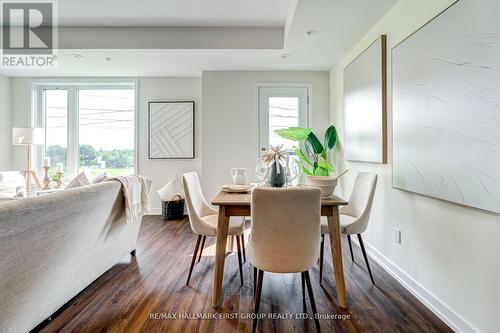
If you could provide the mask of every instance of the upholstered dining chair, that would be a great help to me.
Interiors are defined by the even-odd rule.
[[[199,252],[198,263],[201,259],[205,241],[207,236],[217,236],[218,213],[212,208],[208,204],[203,195],[198,176],[195,172],[190,172],[182,174],[182,179],[183,189],[185,194],[189,220],[192,231],[198,235],[187,279],[186,285],[189,285],[190,278]],[[239,269],[241,284],[243,285],[242,257],[241,252],[245,247],[243,234],[244,218],[239,219],[231,219],[229,225],[228,236],[235,236],[236,238]]]
[[[320,236],[320,226],[321,194],[318,188],[272,188],[258,187],[253,190],[251,201],[252,221],[251,232],[247,248],[248,261],[254,266],[254,273],[258,274],[254,295],[254,308],[255,314],[259,311],[264,272],[281,273],[301,273],[302,280],[306,283],[312,310],[314,314],[316,329],[320,331],[319,321],[316,316],[317,311],[308,271],[317,262],[319,254],[318,244]],[[256,331],[258,319],[254,319],[252,332]]]
[[[354,263],[351,239],[351,235],[357,235],[359,243],[368,271],[372,283],[375,284],[372,274],[361,234],[366,231],[369,220],[377,182],[377,175],[365,172],[359,172],[356,177],[355,181],[348,204],[340,209],[340,214],[341,232],[347,235],[351,258]],[[329,234],[329,227],[326,219],[322,217],[321,224],[320,266],[320,271],[319,278],[321,283],[323,270],[324,238],[325,234]]]

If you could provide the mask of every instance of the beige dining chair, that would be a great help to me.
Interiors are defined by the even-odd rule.
[[[190,267],[186,284],[189,285],[190,278],[199,252],[198,263],[201,259],[205,241],[207,236],[217,236],[217,231],[218,215],[217,211],[210,207],[203,195],[198,176],[195,172],[191,172],[182,174],[182,182],[185,195],[190,225],[193,232],[198,235]],[[241,283],[243,286],[242,253],[242,249],[246,262],[244,238],[243,235],[244,218],[239,219],[231,219],[229,225],[228,236],[235,236],[236,238],[239,269]]]
[[[281,273],[301,273],[301,278],[307,285],[309,297],[317,331],[320,331],[319,321],[316,316],[317,311],[308,271],[317,262],[319,254],[318,244],[320,236],[320,228],[321,194],[318,188],[272,188],[258,187],[253,190],[251,198],[252,223],[250,236],[247,248],[249,262],[254,266],[254,271],[258,276],[254,291],[254,310],[257,315],[259,310],[263,281],[264,272]],[[256,331],[257,319],[254,319],[252,332]]]
[[[355,181],[348,204],[340,209],[340,214],[341,232],[347,235],[351,258],[354,263],[351,239],[351,235],[357,235],[359,243],[368,271],[372,283],[375,284],[372,274],[362,238],[361,233],[365,232],[367,228],[369,220],[377,182],[377,175],[372,173],[363,172],[359,172],[356,177]],[[321,224],[320,266],[319,279],[321,284],[322,278],[324,250],[324,238],[325,234],[329,234],[329,229],[327,220],[322,217]]]

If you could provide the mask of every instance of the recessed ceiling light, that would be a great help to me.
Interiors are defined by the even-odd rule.
[[[74,53],[76,54],[69,54],[72,56],[76,59],[84,59],[85,57],[85,56],[81,54],[78,54]]]
[[[306,32],[306,35],[309,37],[313,36],[312,35],[317,33],[318,32],[314,30],[310,30]]]
[[[290,56],[290,54],[288,54],[284,53],[286,54],[282,54],[281,53],[280,58],[285,59],[289,58]]]

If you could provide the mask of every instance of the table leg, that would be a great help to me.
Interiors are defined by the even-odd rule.
[[[332,215],[327,217],[329,226],[331,247],[335,281],[336,281],[337,296],[338,300],[338,305],[342,308],[347,308],[346,295],[344,273],[343,268],[342,251],[340,229],[340,221],[339,210],[337,206],[333,207]]]
[[[224,271],[225,257],[225,252],[226,248],[228,231],[229,223],[229,217],[225,217],[225,210],[224,206],[219,206],[216,247],[215,259],[214,280],[213,289],[212,306],[215,307],[219,306],[221,304],[222,296],[222,287]]]

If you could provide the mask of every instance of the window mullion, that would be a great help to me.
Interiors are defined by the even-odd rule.
[[[79,166],[78,160],[79,152],[78,127],[78,90],[75,88],[69,88],[68,91],[68,158],[68,168],[67,172],[69,176],[73,176],[77,174]]]

